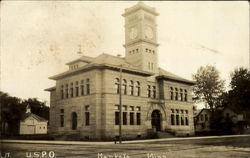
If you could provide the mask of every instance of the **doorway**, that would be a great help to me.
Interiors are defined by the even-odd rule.
[[[157,131],[161,131],[161,114],[159,110],[154,110],[151,115],[151,119],[152,129],[155,129]]]

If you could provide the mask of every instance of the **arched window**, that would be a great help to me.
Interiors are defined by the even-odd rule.
[[[75,86],[75,96],[79,96],[79,92],[78,81],[76,81]]]
[[[68,84],[66,84],[65,89],[66,98],[70,97],[69,96],[68,89]]]
[[[115,85],[116,93],[119,94],[120,93],[120,89],[119,84],[120,86],[120,82],[119,78],[116,78],[115,81]]]
[[[180,98],[182,102],[183,100],[183,89],[180,89]]]
[[[130,86],[130,94],[131,96],[134,95],[134,84],[132,80],[130,82],[129,88]]]
[[[87,95],[90,94],[90,85],[89,81],[91,80],[87,79],[86,80],[86,93]]]
[[[74,97],[73,84],[72,82],[70,85],[70,96],[73,97]]]
[[[170,90],[171,100],[175,99],[174,98],[174,96],[173,87],[170,87]]]
[[[181,125],[184,125],[184,119],[185,118],[181,117]]]
[[[138,80],[136,83],[136,96],[140,96],[140,82]]]
[[[151,96],[151,87],[152,86],[148,85],[148,98],[152,97]]]
[[[175,100],[178,100],[178,90],[179,89],[175,88]]]
[[[185,93],[184,96],[184,101],[187,101],[187,90],[185,88],[184,93]]]
[[[81,94],[82,96],[85,95],[84,90],[84,80],[81,80]]]
[[[153,90],[153,98],[156,98],[156,86],[152,86]]]
[[[61,99],[64,99],[64,85],[62,85],[61,88]]]
[[[123,88],[122,86],[123,91],[123,95],[124,93],[126,96],[127,92],[127,82],[124,78],[122,84]]]

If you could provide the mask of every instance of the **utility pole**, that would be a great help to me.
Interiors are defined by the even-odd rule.
[[[120,71],[120,77],[119,92],[119,142],[121,145],[122,141],[122,65],[121,65],[120,69],[119,73]]]

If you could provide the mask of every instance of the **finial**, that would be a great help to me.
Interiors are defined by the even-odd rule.
[[[79,49],[77,53],[80,55],[82,54],[81,48],[81,44],[78,45]]]
[[[26,113],[31,113],[31,108],[29,103],[26,108]]]

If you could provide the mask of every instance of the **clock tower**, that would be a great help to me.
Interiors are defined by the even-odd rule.
[[[127,62],[145,71],[153,72],[154,73],[158,73],[158,51],[157,49],[159,44],[157,42],[157,32],[156,17],[159,14],[155,10],[155,8],[150,7],[146,5],[142,2],[138,2],[135,6],[125,9],[125,13],[123,15],[125,19],[125,45],[124,43],[125,51],[125,58]]]

